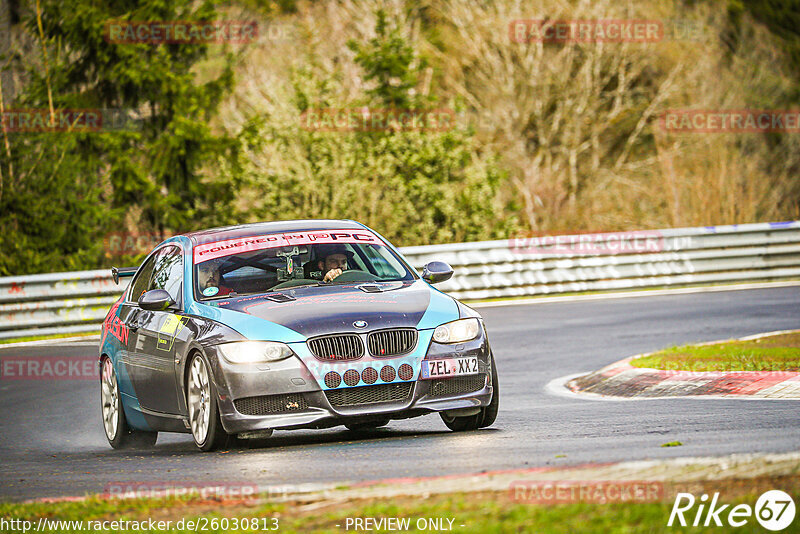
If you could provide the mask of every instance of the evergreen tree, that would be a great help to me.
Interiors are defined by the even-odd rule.
[[[101,237],[110,231],[125,231],[128,224],[138,233],[155,233],[164,237],[173,233],[236,220],[233,200],[239,184],[236,161],[246,132],[236,135],[213,131],[210,124],[218,112],[221,100],[232,89],[234,55],[220,44],[131,44],[109,40],[108,23],[115,21],[215,21],[219,16],[212,1],[111,0],[107,2],[46,0],[29,4],[23,21],[37,53],[17,61],[25,83],[14,104],[14,108],[45,109],[115,109],[136,119],[131,131],[18,133],[8,135],[8,149],[0,150],[0,168],[6,183],[0,202],[3,254],[0,264],[1,274],[25,273],[100,265],[105,254]],[[222,176],[215,171],[222,160],[230,172]],[[207,63],[211,47],[223,48],[215,51],[216,62]]]

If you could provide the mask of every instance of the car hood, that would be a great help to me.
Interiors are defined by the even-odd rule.
[[[420,329],[433,328],[444,322],[457,319],[459,311],[455,300],[432,288],[426,282],[418,281],[317,286],[303,286],[270,294],[236,298],[218,303],[218,308],[237,312],[268,321],[292,330],[307,338],[331,333],[371,331],[384,328],[413,327]],[[293,299],[286,302],[275,302],[276,295],[285,295]],[[367,325],[361,328],[354,327],[355,321],[366,321]],[[237,321],[232,320],[230,326],[237,329]],[[254,335],[241,332],[249,337]]]

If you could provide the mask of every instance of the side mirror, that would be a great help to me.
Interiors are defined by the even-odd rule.
[[[176,302],[171,297],[168,292],[162,289],[154,289],[144,293],[139,299],[138,303],[141,309],[152,311],[163,311],[175,306]]]
[[[429,283],[433,284],[445,281],[451,278],[454,272],[453,268],[445,262],[437,261],[433,261],[425,265],[423,269],[422,278]]]

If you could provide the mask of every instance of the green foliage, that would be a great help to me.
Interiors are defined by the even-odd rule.
[[[272,147],[292,158],[284,169],[270,173],[260,184],[263,203],[258,211],[270,218],[352,218],[379,229],[386,237],[402,246],[424,242],[455,242],[504,237],[513,221],[497,224],[497,213],[503,211],[495,197],[502,175],[495,163],[475,160],[469,136],[461,132],[433,134],[418,132],[401,132],[385,135],[307,132],[297,128],[271,130]]]
[[[112,21],[212,21],[218,18],[213,2],[143,0],[135,3],[119,0],[106,2],[49,0],[40,3],[45,52],[33,61],[29,58],[17,66],[27,80],[15,103],[16,108],[46,109],[51,105],[57,109],[118,109],[138,118],[134,131],[35,134],[19,132],[12,137],[9,155],[0,149],[0,166],[6,178],[6,190],[0,202],[4,253],[0,266],[0,274],[25,273],[98,266],[103,262],[102,237],[112,229],[117,232],[156,233],[161,236],[236,220],[238,214],[232,204],[241,182],[237,173],[242,136],[213,131],[210,125],[234,83],[232,67],[236,58],[219,44],[212,51],[220,59],[212,69],[206,62],[212,48],[206,44],[137,44],[109,42],[106,24]],[[42,49],[35,8],[24,23],[37,51]],[[227,175],[214,172],[223,159],[226,163]]]
[[[98,251],[96,237],[106,225],[104,221],[107,216],[96,171],[96,158],[80,156],[92,143],[80,134],[66,135],[54,133],[34,135],[20,133],[9,136],[12,158],[3,157],[2,169],[5,185],[0,205],[0,275],[80,269],[93,264]],[[8,174],[9,168],[14,171],[13,177]]]
[[[20,82],[11,109],[60,109],[123,109],[137,118],[135,130],[97,133],[10,133],[0,142],[0,275],[101,267],[111,263],[103,238],[111,232],[161,235],[251,220],[327,217],[360,219],[401,245],[503,238],[521,228],[550,232],[746,222],[795,218],[800,205],[800,142],[795,135],[681,136],[660,141],[653,135],[658,109],[673,107],[794,109],[800,101],[800,0],[726,0],[712,5],[694,0],[675,0],[675,13],[710,26],[702,42],[664,42],[645,47],[571,45],[554,47],[510,46],[505,31],[514,2],[467,3],[435,1],[423,3],[337,0],[301,2],[294,0],[240,0],[220,8],[215,0],[71,0],[40,0],[43,40],[39,34],[35,0],[23,0],[21,26],[14,28],[16,55],[0,60]],[[162,45],[111,43],[104,37],[108,21],[215,20],[221,17],[279,19],[292,42],[275,61],[275,43],[258,42],[255,68],[226,46],[198,44]],[[478,135],[458,127],[445,131],[405,131],[395,127],[372,132],[313,132],[299,125],[301,113],[320,108],[425,109],[456,106],[456,97],[469,106],[464,115],[479,124]],[[560,6],[565,19],[614,13],[614,3]],[[640,5],[644,19],[659,6],[653,2]],[[365,18],[375,19],[374,32],[363,33]],[[237,87],[234,67],[248,76]],[[246,106],[228,97],[250,96]],[[136,262],[130,255],[113,262]]]
[[[422,103],[420,98],[415,98],[414,91],[418,83],[418,72],[427,65],[422,61],[418,61],[414,50],[401,35],[398,27],[390,28],[385,11],[377,11],[376,37],[364,45],[350,39],[347,46],[356,54],[355,61],[363,68],[366,80],[375,84],[374,88],[367,90],[368,94],[384,105],[395,108],[410,108]]]
[[[790,58],[793,70],[800,80],[800,0],[729,0],[728,11],[731,20],[737,33],[742,31],[744,13],[749,13],[755,20],[767,26],[771,32],[780,38],[780,42]],[[800,98],[800,92],[795,92],[794,99]]]
[[[258,196],[264,200],[257,211],[261,218],[352,218],[374,227],[398,245],[476,240],[503,237],[514,228],[515,218],[505,218],[506,208],[498,198],[499,188],[505,177],[492,156],[480,156],[471,133],[456,128],[440,131],[389,128],[368,132],[339,131],[326,132],[303,129],[299,124],[269,119],[265,128],[266,147],[281,163],[272,165],[269,173],[258,177]],[[354,109],[366,102],[378,108],[427,109],[421,105],[434,99],[420,96],[417,90],[420,69],[425,66],[396,28],[390,28],[385,13],[379,10],[375,37],[364,43],[350,41],[349,48],[356,54],[355,61],[363,70],[365,79],[375,85],[357,97],[358,103],[337,101],[334,90],[335,80],[321,77],[313,68],[297,69],[292,76],[293,104],[288,116],[299,117],[302,113],[321,108]]]

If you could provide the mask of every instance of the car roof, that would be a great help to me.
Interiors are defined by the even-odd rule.
[[[198,241],[207,242],[211,240],[223,240],[240,238],[271,233],[325,230],[354,229],[361,229],[365,227],[357,222],[350,220],[333,220],[318,219],[314,220],[296,220],[253,223],[215,228],[182,234],[191,239],[195,245]]]

